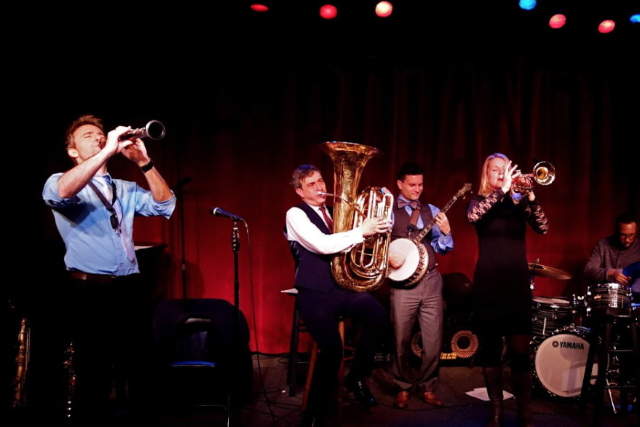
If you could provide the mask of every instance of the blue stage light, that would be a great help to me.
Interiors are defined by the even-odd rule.
[[[526,10],[531,10],[535,8],[537,3],[536,0],[520,0],[519,3],[520,8]]]

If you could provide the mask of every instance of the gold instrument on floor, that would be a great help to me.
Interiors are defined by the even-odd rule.
[[[333,210],[334,233],[348,231],[360,226],[366,218],[383,218],[390,219],[392,214],[394,198],[392,194],[384,193],[377,187],[368,187],[358,195],[357,190],[363,168],[370,159],[383,154],[378,148],[347,142],[332,141],[321,144],[320,148],[328,154],[333,161],[334,171],[334,192],[325,194],[336,197]],[[376,290],[386,279],[388,264],[388,251],[390,232],[365,238],[365,241],[347,252],[334,255],[331,262],[332,273],[335,280],[343,289],[361,292]]]
[[[14,382],[14,394],[13,407],[16,408],[25,407],[27,398],[27,377],[30,354],[30,329],[26,317],[23,317],[21,321],[21,327],[18,338],[19,343],[18,354],[16,358],[17,370],[16,376]]]
[[[529,174],[522,174],[513,180],[512,185],[515,192],[530,191],[534,188],[536,183],[545,186],[551,184],[555,178],[555,168],[551,163],[544,161],[538,163],[534,166],[533,173]]]
[[[73,414],[75,397],[75,393],[76,377],[74,363],[74,355],[75,351],[73,342],[71,342],[65,353],[64,367],[66,371],[67,379],[67,391],[64,412],[65,418],[71,418]]]

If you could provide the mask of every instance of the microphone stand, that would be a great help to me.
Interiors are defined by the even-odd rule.
[[[182,287],[183,299],[187,300],[186,272],[185,240],[184,235],[184,214],[183,187],[191,181],[191,177],[186,177],[172,188],[173,191],[178,194],[179,211],[180,221],[181,250],[182,263],[181,267],[182,271]]]
[[[236,360],[240,356],[239,351],[240,316],[239,301],[239,280],[238,253],[240,248],[240,244],[238,232],[238,220],[233,220],[232,243],[232,249],[234,253],[234,323],[232,341],[232,351],[228,382],[227,386],[228,396],[228,403],[229,407],[227,411],[232,411],[233,425],[240,425],[240,405],[233,402],[231,397],[232,391],[232,383],[233,373],[235,372]],[[228,419],[228,427],[231,425]]]

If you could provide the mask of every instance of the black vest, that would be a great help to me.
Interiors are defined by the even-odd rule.
[[[392,241],[399,238],[413,238],[419,234],[420,230],[410,231],[410,215],[406,212],[405,208],[397,208],[397,202],[394,206],[394,224],[391,235]],[[435,251],[431,245],[432,231],[429,231],[422,241],[427,250],[429,261],[427,268],[430,270],[436,266],[436,255]],[[427,203],[422,204],[421,215],[424,227],[434,220],[430,207]]]
[[[339,286],[335,281],[332,274],[330,264],[333,254],[325,255],[312,252],[303,247],[300,243],[294,241],[290,241],[291,249],[296,265],[296,275],[294,287],[299,287],[313,289],[325,293]],[[312,223],[317,226],[319,230],[326,234],[332,234],[318,213],[306,203],[302,203],[297,207],[303,210],[307,215]],[[332,207],[327,206],[330,215],[332,216]]]

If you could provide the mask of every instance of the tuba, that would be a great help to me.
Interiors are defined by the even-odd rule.
[[[382,193],[378,187],[368,187],[358,195],[357,190],[363,168],[370,159],[383,154],[378,148],[347,142],[332,141],[321,144],[320,148],[332,158],[334,170],[334,192],[325,194],[335,197],[333,214],[334,232],[348,231],[361,225],[366,218],[382,217],[390,219],[392,214],[394,198],[392,194]],[[364,242],[346,252],[333,255],[331,263],[332,274],[337,283],[344,289],[361,292],[375,290],[383,283],[387,276],[390,232],[367,237]]]

